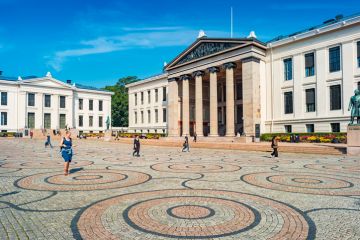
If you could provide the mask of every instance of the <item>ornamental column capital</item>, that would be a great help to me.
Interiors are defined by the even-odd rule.
[[[202,76],[204,75],[204,71],[197,71],[193,72],[192,76],[193,74],[193,77],[197,77]]]
[[[237,65],[233,62],[227,62],[229,63],[224,63],[223,66],[225,69],[233,69],[237,67]]]
[[[219,67],[211,67],[209,68],[208,69],[210,73],[215,73],[220,71]]]
[[[180,78],[181,81],[188,80],[190,80],[191,76],[187,74],[183,75],[181,75]]]

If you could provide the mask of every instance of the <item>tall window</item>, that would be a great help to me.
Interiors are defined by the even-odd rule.
[[[134,96],[135,100],[134,98],[135,102],[135,107],[137,104],[137,94],[135,92]]]
[[[341,108],[341,86],[339,85],[332,85],[334,86],[330,86],[330,110],[340,110]]]
[[[155,109],[155,122],[158,123],[158,109]]]
[[[360,41],[358,41],[357,44],[357,65],[360,69]]]
[[[47,129],[51,129],[51,114],[49,113],[45,113],[44,116],[44,128]]]
[[[144,92],[141,92],[141,105],[145,104],[144,103]]]
[[[141,113],[141,123],[144,123],[144,115],[142,110]]]
[[[35,106],[35,94],[33,93],[28,93],[28,106]]]
[[[66,100],[65,96],[60,96],[60,108],[65,108],[66,106]]]
[[[315,70],[314,57],[314,53],[308,53],[306,54],[305,55],[305,73],[306,77],[314,76],[315,74]]]
[[[0,125],[2,126],[6,126],[7,124],[7,112],[1,112],[1,119],[0,123],[2,123]]]
[[[150,105],[151,99],[151,94],[150,89],[147,93],[148,97],[148,102]]]
[[[241,100],[242,98],[242,83],[237,83],[236,86],[236,98],[237,100]]]
[[[315,106],[315,89],[313,88],[311,89],[307,89],[305,90],[306,94],[306,111],[309,112],[315,112],[316,107]]]
[[[35,128],[35,113],[33,113],[29,112],[28,115],[28,122],[27,124],[28,128]]]
[[[44,100],[45,101],[44,106],[47,107],[51,107],[51,95],[45,95]]]
[[[163,92],[163,101],[166,101],[167,97],[166,92],[166,87],[164,87],[162,88]]]
[[[79,122],[78,123],[79,127],[83,127],[83,116],[81,115],[79,115]]]
[[[134,112],[135,124],[139,123],[138,122],[138,116],[136,111]]]
[[[148,119],[148,123],[151,123],[151,111],[149,110],[147,111]]]
[[[292,74],[293,76],[292,71],[292,58],[288,58],[283,60],[284,64],[284,76],[286,81],[288,80],[292,80]]]
[[[340,123],[331,123],[331,131],[334,132],[340,132]]]
[[[79,110],[83,110],[83,99],[79,99]]]
[[[66,125],[66,114],[60,114],[59,119],[59,123],[60,129],[65,129]]]
[[[291,92],[285,92],[284,95],[284,100],[285,114],[289,114],[293,113],[293,93]]]
[[[89,110],[92,111],[93,109],[93,100],[89,100]]]
[[[99,111],[103,111],[103,101],[101,100],[99,100]]]
[[[93,127],[93,116],[89,116],[89,127]]]
[[[329,71],[332,72],[340,71],[340,46],[338,46],[329,49]]]
[[[285,125],[284,128],[285,128],[285,132],[288,133],[292,133],[292,125]]]
[[[7,105],[7,92],[1,92],[1,105]]]
[[[306,127],[307,133],[313,133],[314,131],[314,124],[306,124]]]
[[[155,102],[158,102],[158,89],[155,89]]]
[[[166,108],[163,108],[163,121],[164,123],[168,121],[166,121],[167,119],[167,117]]]
[[[101,116],[99,116],[99,127],[103,127],[103,117]]]

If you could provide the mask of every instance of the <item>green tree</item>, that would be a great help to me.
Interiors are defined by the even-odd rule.
[[[107,86],[103,89],[114,92],[114,94],[112,97],[112,126],[117,127],[127,127],[128,125],[128,90],[125,86],[125,85],[139,80],[136,76],[130,76],[126,77],[120,78],[116,84],[112,86]]]

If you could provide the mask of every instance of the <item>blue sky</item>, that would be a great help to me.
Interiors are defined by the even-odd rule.
[[[360,12],[359,0],[327,1],[304,0],[300,1],[269,1],[209,0],[193,1],[186,0],[178,1],[136,0],[138,1],[92,0],[83,1],[71,0],[46,1],[40,0],[0,0],[0,68],[5,76],[33,75],[44,76],[48,70],[59,80],[71,79],[75,82],[100,87],[113,84],[121,77],[130,75],[144,78],[161,72],[164,61],[169,62],[195,40],[200,29],[204,30],[209,37],[230,37],[230,6],[234,9],[234,37],[246,37],[253,29],[259,40],[266,41],[277,36],[291,33],[318,24],[338,14],[349,15]]]

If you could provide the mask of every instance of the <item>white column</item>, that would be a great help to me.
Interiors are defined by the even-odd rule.
[[[210,77],[210,136],[218,136],[218,101],[217,90],[218,92],[217,85],[217,73],[220,69],[216,67],[211,67],[210,69],[209,67]]]
[[[204,72],[200,71],[198,71],[194,73],[195,79],[195,109],[196,131],[197,136],[203,136],[203,96],[202,77],[204,74]]]
[[[178,95],[179,97],[178,87],[178,83],[176,79],[172,78],[168,80],[169,82],[169,89],[168,87],[169,94],[167,114],[168,114],[168,136],[171,137],[178,137],[179,135],[179,128],[178,124],[179,116],[179,102]],[[162,122],[162,108],[158,108],[159,110],[158,109],[159,122]],[[159,97],[158,101],[162,101]],[[158,92],[159,96],[160,97],[160,92],[159,94]],[[139,115],[138,118],[139,120]]]
[[[235,126],[234,119],[234,103],[235,105],[234,96],[234,69],[236,66],[236,64],[231,62],[229,63],[224,64],[224,66],[226,70],[226,136],[232,137],[235,136],[235,131],[234,124]]]
[[[186,75],[181,77],[183,90],[182,95],[182,127],[182,134],[183,136],[191,134],[190,133],[190,129],[189,125],[190,121],[190,113],[189,94],[189,83],[190,77]]]

